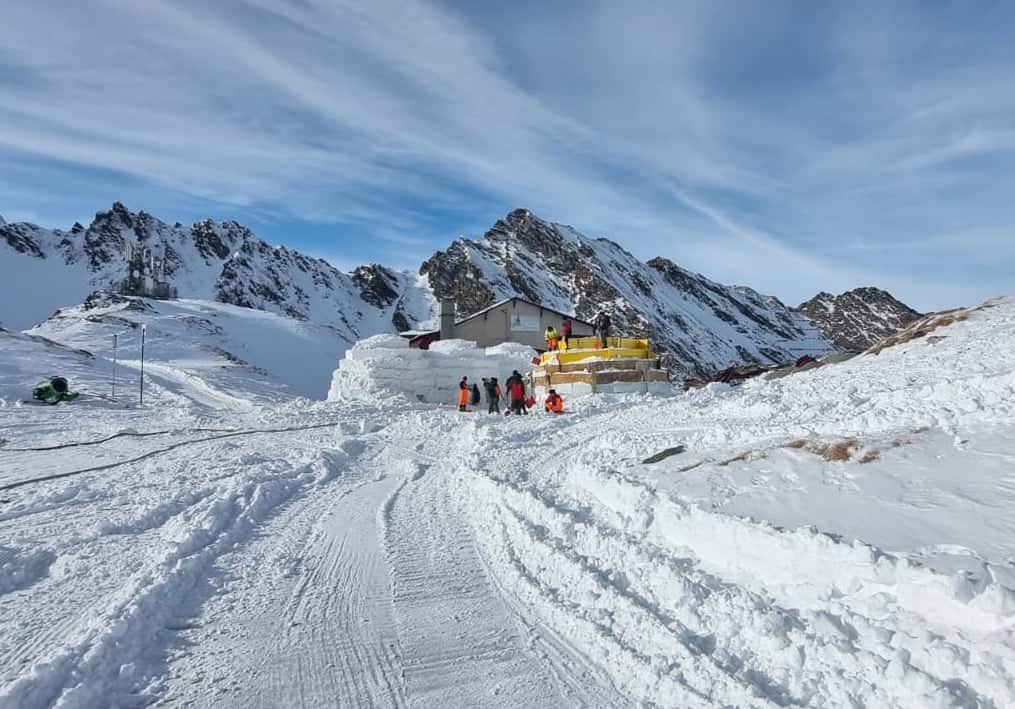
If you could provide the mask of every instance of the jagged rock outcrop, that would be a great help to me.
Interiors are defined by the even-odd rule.
[[[829,340],[833,341],[838,349],[849,351],[862,351],[900,330],[913,321],[919,318],[921,314],[895,298],[889,292],[873,287],[863,287],[851,290],[836,296],[826,292],[822,292],[799,306],[798,310],[812,320]]]
[[[406,296],[414,290],[406,282],[405,275],[378,264],[372,264],[365,266],[360,266],[351,273],[352,281],[360,288],[360,297],[367,303],[377,308],[390,310],[392,323],[399,332],[409,330],[419,325],[419,320],[427,318],[419,308],[414,309],[407,304]]]
[[[460,317],[476,312],[503,298],[518,296],[591,321],[601,309],[610,313],[616,332],[650,337],[657,348],[669,354],[674,367],[695,374],[707,374],[740,362],[783,362],[830,349],[830,344],[809,321],[773,297],[763,296],[748,288],[723,286],[660,257],[644,263],[611,240],[588,238],[568,226],[548,222],[520,208],[500,219],[480,240],[460,238],[425,262],[420,270],[436,297],[452,297]]]

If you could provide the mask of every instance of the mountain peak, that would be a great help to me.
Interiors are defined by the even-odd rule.
[[[746,361],[779,362],[794,360],[802,354],[823,352],[831,347],[807,320],[773,298],[761,296],[749,289],[728,287],[688,272],[663,257],[645,263],[609,239],[590,239],[568,226],[547,221],[524,209],[515,209],[499,220],[479,239],[458,239],[445,251],[438,251],[420,268],[436,298],[453,298],[458,314],[465,317],[506,298],[520,297],[559,312],[573,314],[584,320],[592,320],[601,310],[610,314],[615,333],[651,338],[655,346],[673,356],[672,365],[700,375]]]
[[[812,320],[826,336],[841,349],[858,351],[866,349],[920,317],[921,314],[895,298],[885,290],[870,285],[853,289],[836,296],[824,291],[798,306],[798,310]]]

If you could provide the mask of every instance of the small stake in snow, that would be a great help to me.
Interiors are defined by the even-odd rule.
[[[112,387],[111,398],[115,401],[116,372],[117,356],[117,344],[118,338],[117,334],[113,334],[113,355],[112,378]]]
[[[144,353],[147,325],[142,323],[141,330],[141,344],[140,383],[139,407],[143,406],[143,393],[144,371]]]

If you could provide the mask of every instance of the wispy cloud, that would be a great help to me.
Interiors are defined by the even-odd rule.
[[[748,284],[794,302],[813,293],[871,283],[886,285],[924,309],[1015,287],[1014,266],[986,265],[964,242],[972,234],[990,234],[994,246],[1015,228],[1010,186],[1015,160],[1015,95],[1009,89],[1015,58],[1010,37],[1015,11],[1004,3],[980,7],[872,2],[820,8],[785,2],[740,2],[735,11],[709,3],[531,3],[521,8],[418,0],[252,0],[211,3],[188,0],[65,2],[7,6],[0,41],[0,168],[19,182],[0,186],[0,209],[60,218],[84,207],[60,208],[60,193],[72,201],[128,194],[149,211],[202,209],[262,224],[269,238],[290,241],[342,260],[404,261],[424,256],[457,231],[478,228],[515,205],[618,240],[640,256],[662,255],[721,280]],[[100,170],[101,180],[80,180],[81,170]]]

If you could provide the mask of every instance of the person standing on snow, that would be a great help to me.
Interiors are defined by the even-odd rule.
[[[479,405],[481,401],[481,393],[479,388],[477,384],[473,383],[471,390],[471,404],[475,406]]]
[[[492,414],[499,413],[500,399],[502,392],[501,388],[496,377],[485,381],[487,401],[488,401],[488,413]]]
[[[522,414],[528,414],[525,404],[525,387],[521,375],[516,369],[507,381],[507,385],[510,404],[510,412],[517,415]]]
[[[573,329],[573,322],[571,316],[565,316],[562,322],[560,333],[562,339],[564,343],[564,350],[570,349],[570,339]]]
[[[600,311],[595,320],[594,325],[594,330],[599,337],[601,344],[601,348],[606,348],[608,345],[608,338],[610,333],[611,323],[610,317],[606,311]]]
[[[460,382],[459,387],[459,393],[458,397],[459,411],[463,412],[467,411],[467,407],[470,397],[471,392],[466,375]]]

